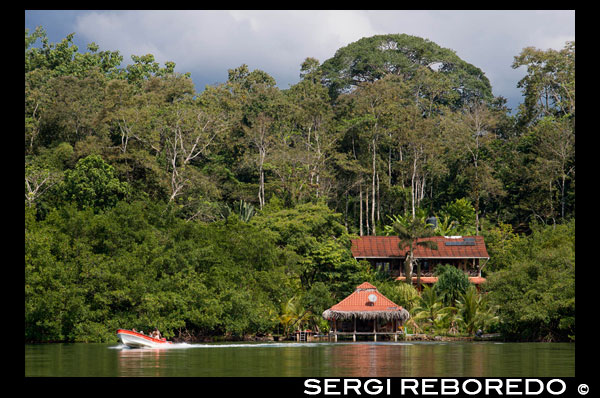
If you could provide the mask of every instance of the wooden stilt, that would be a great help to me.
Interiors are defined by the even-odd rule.
[[[377,339],[376,329],[377,323],[377,319],[374,319],[374,330],[373,328],[374,334],[374,340],[376,343]]]
[[[337,326],[336,319],[334,319],[334,341],[337,342]]]

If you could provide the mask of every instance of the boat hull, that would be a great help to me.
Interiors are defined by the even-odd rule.
[[[121,343],[131,348],[158,348],[170,346],[171,342],[166,341],[157,339],[129,330],[120,329],[117,331],[117,335]]]

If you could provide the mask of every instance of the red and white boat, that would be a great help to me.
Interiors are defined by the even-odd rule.
[[[168,341],[164,338],[158,339],[136,332],[130,330],[122,329],[117,329],[117,335],[122,343],[127,346],[133,348],[147,347],[154,348],[165,347],[173,343]]]

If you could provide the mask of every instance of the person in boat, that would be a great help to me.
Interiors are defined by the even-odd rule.
[[[156,339],[161,339],[161,335],[158,329],[156,327],[155,330],[152,332],[151,337],[155,338]]]

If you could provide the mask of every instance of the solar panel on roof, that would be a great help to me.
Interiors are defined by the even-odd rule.
[[[475,245],[475,241],[468,241],[464,240],[466,241],[449,242],[445,242],[445,245],[448,246],[473,246]]]

